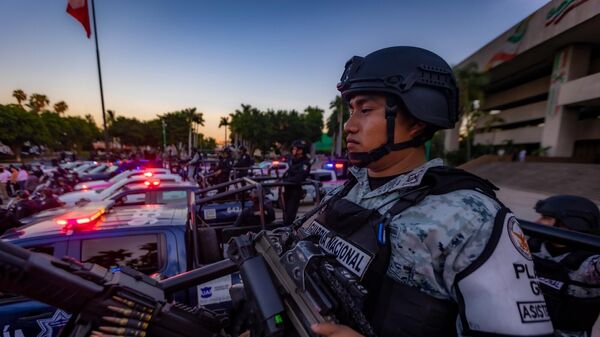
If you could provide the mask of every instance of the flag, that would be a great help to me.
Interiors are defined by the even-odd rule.
[[[87,0],[68,0],[68,4],[66,12],[73,16],[75,19],[81,23],[85,30],[88,38],[90,38],[91,32]]]

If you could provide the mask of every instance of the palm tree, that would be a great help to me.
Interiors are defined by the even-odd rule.
[[[64,114],[65,111],[68,110],[68,105],[63,101],[61,101],[54,104],[54,110],[57,114],[61,115]]]
[[[26,100],[27,98],[27,96],[24,91],[20,89],[16,89],[15,91],[14,89],[12,96],[16,98],[18,103],[18,105],[22,107],[22,102]]]
[[[47,96],[42,94],[33,93],[29,98],[29,102],[27,105],[32,111],[37,113],[38,112],[45,108],[50,102]]]
[[[225,128],[225,137],[224,144],[227,145],[227,129],[230,124],[229,119],[226,117],[221,117],[218,127],[219,128],[221,128],[223,125]]]
[[[190,108],[182,110],[183,113],[187,115],[187,119],[189,122],[188,145],[188,155],[191,156],[192,140],[192,132],[194,123],[199,124],[197,125],[204,126],[205,121],[203,117],[203,113],[201,112],[196,112],[197,109],[194,107],[195,108]]]
[[[336,151],[335,151],[337,155],[341,155],[341,151],[343,140],[343,127],[342,129],[343,122],[349,118],[349,112],[348,105],[344,101],[341,96],[336,96],[334,100],[331,101],[329,107],[332,111],[331,115],[328,118],[327,123],[328,135],[333,137]]]
[[[106,122],[107,126],[113,125],[116,119],[116,114],[114,110],[107,110],[107,120]]]

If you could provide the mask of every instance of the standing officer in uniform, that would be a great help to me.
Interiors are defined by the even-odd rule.
[[[571,337],[579,336],[584,337],[590,336],[592,327],[600,312],[600,254],[573,249],[567,246],[531,237],[528,242],[533,255],[537,274],[547,303],[550,315],[558,336]],[[537,202],[535,209],[541,216],[536,223],[580,232],[589,233],[600,228],[600,212],[593,202],[583,197],[567,195],[557,195]]]
[[[289,167],[288,171],[283,176],[283,182],[289,183],[294,185],[286,185],[283,196],[285,202],[283,220],[285,225],[291,225],[295,218],[298,210],[302,193],[302,188],[301,183],[306,180],[309,176],[311,164],[309,159],[306,154],[308,146],[307,142],[304,140],[296,140],[292,143],[292,147],[290,159],[288,159]]]
[[[426,162],[424,144],[438,129],[453,129],[458,118],[458,91],[452,70],[444,60],[430,51],[413,47],[392,47],[373,52],[365,57],[353,57],[347,64],[338,86],[343,98],[350,106],[351,115],[345,125],[349,158],[354,167],[350,168],[351,176],[345,185],[335,190],[325,198],[315,219],[304,222],[298,230],[299,236],[318,241],[323,250],[336,256],[339,262],[358,277],[368,291],[363,311],[373,331],[360,330],[362,334],[385,336],[552,336],[552,329],[543,296],[539,290],[526,240],[514,215],[495,197],[494,186],[487,181],[460,170],[442,166],[440,158]],[[360,336],[358,332],[347,326],[321,322],[312,327],[315,333],[324,336]]]
[[[236,177],[239,178],[247,176],[249,168],[254,164],[254,160],[252,158],[247,152],[247,150],[245,146],[240,146],[239,150],[240,150],[241,153],[239,158],[236,163],[235,166],[237,168]]]
[[[215,183],[220,184],[229,181],[230,172],[233,166],[233,160],[231,157],[231,148],[227,145],[222,151],[217,165],[215,169]],[[218,193],[222,193],[226,190],[226,186],[218,189]]]

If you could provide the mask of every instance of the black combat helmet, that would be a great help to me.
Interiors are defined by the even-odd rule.
[[[348,102],[355,94],[368,93],[378,93],[387,96],[386,118],[387,122],[387,143],[367,153],[350,153],[350,158],[359,161],[359,166],[365,166],[390,152],[420,145],[432,137],[435,130],[454,128],[455,124],[458,119],[458,88],[451,67],[440,57],[434,53],[422,48],[403,46],[382,49],[374,52],[364,57],[355,56],[346,63],[345,70],[337,86],[343,98]],[[399,108],[398,103],[409,114],[415,118],[427,124],[426,132],[417,138],[401,143],[394,143],[394,123],[396,114]]]
[[[301,140],[296,140],[292,142],[291,146],[292,148],[295,147],[299,149],[302,149],[304,152],[305,153],[307,152],[308,144],[305,140],[303,140],[299,139]]]
[[[575,231],[588,232],[599,228],[600,224],[600,212],[597,206],[593,202],[586,198],[577,196],[567,195],[557,195],[537,202],[534,209],[540,214],[554,218],[561,222],[568,228]]]

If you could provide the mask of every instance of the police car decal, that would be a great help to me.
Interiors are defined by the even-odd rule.
[[[204,209],[203,212],[204,216],[204,220],[212,220],[217,218],[216,213],[216,209]]]
[[[312,235],[315,235],[319,237],[319,245],[328,253],[335,255],[339,263],[360,278],[363,277],[373,259],[373,256],[358,246],[335,235],[331,235],[329,230],[316,221],[313,222],[303,228]]]
[[[53,337],[53,329],[56,328],[60,329],[62,326],[66,325],[68,321],[71,316],[71,314],[65,312],[59,309],[58,308],[51,318],[37,320],[37,323],[41,330],[37,337]]]
[[[131,216],[131,220],[127,221],[129,225],[143,225],[147,224],[150,225],[156,223],[161,213],[159,209],[153,208],[140,208],[134,210]]]
[[[226,302],[231,301],[231,298],[229,294],[229,289],[232,285],[232,275],[227,275],[208,282],[202,284],[197,287],[198,293],[198,300],[199,304],[204,305]]]

